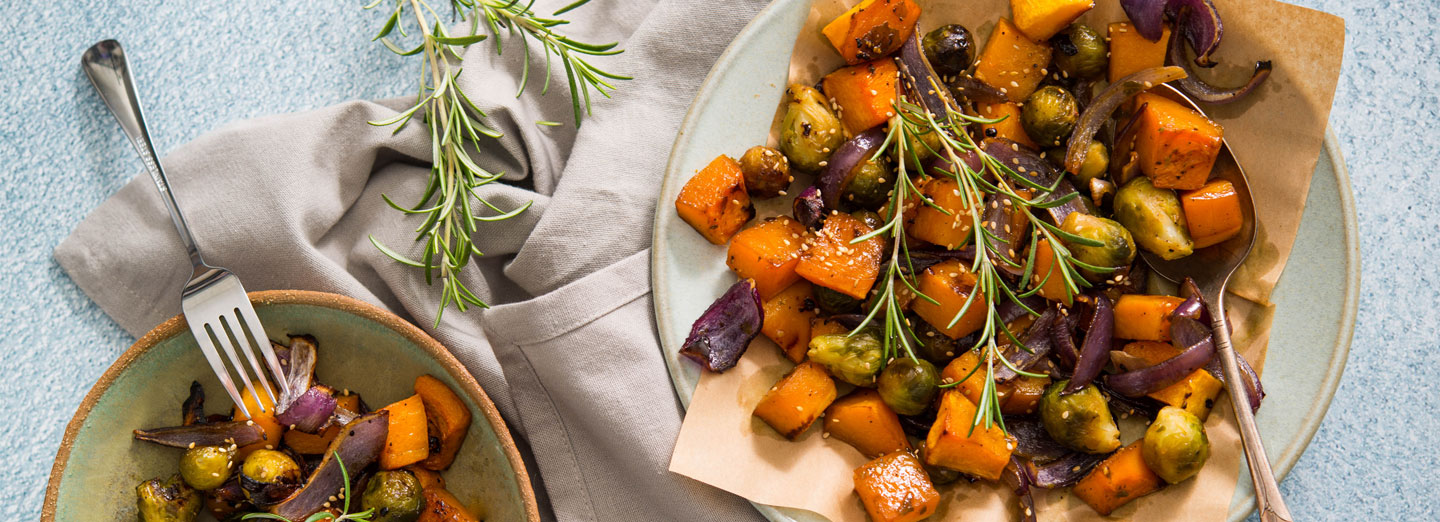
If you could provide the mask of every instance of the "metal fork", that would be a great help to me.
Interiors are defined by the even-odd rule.
[[[158,189],[192,264],[193,272],[182,293],[182,309],[191,331],[215,374],[235,404],[246,417],[252,417],[221,355],[221,348],[262,414],[267,407],[236,351],[243,353],[272,405],[279,400],[253,350],[259,350],[273,375],[282,380],[284,374],[262,326],[239,279],[228,270],[207,264],[201,256],[156,155],[150,139],[124,50],[116,40],[104,40],[87,49],[81,57],[81,67],[133,145]]]

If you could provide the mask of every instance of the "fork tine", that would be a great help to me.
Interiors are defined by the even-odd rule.
[[[247,299],[237,308],[243,324],[248,331],[252,333],[253,338],[268,366],[271,373],[277,381],[277,391],[283,395],[286,391],[286,375],[272,347],[267,334],[252,305]]]
[[[213,338],[209,331],[209,326],[192,322],[190,326],[191,331],[213,371],[217,378],[241,412],[247,417],[251,416],[224,363],[214,343]]]
[[[235,348],[234,336],[226,316],[222,314],[219,318],[219,328],[215,328],[215,336],[219,345],[223,347],[228,359],[239,375],[244,385],[254,398],[261,413],[266,412],[266,407],[258,392],[251,381],[243,363],[237,354]]]
[[[231,327],[235,329],[235,335],[238,345],[254,371],[266,393],[270,398],[272,404],[279,408],[279,398],[271,384],[266,372],[260,365],[254,353],[257,345],[269,348],[268,337],[263,336],[263,329],[260,335],[256,336],[248,321],[242,314],[239,307],[233,309],[236,320]],[[231,317],[227,315],[227,320]],[[261,343],[262,338],[265,342]]]

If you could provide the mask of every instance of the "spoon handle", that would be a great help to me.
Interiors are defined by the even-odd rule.
[[[1245,384],[1229,334],[1229,327],[1224,308],[1224,294],[1223,286],[1218,295],[1210,296],[1212,324],[1216,345],[1226,378],[1227,390],[1239,424],[1246,459],[1255,490],[1258,516],[1262,522],[1289,522],[1293,520],[1283,500],[1264,448],[1247,395]]]

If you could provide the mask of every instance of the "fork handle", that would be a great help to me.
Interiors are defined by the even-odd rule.
[[[146,126],[141,106],[124,51],[118,40],[108,39],[92,45],[82,56],[81,62],[82,68],[103,101],[135,148],[158,190],[194,268],[198,271],[204,264],[185,219],[175,200],[167,178],[157,157]]]
[[[1289,522],[1293,520],[1283,500],[1260,437],[1250,405],[1244,379],[1237,361],[1238,355],[1232,345],[1223,301],[1225,293],[1223,285],[1215,295],[1206,295],[1212,318],[1212,328],[1217,349],[1223,368],[1228,393],[1239,425],[1247,463],[1255,490],[1258,517],[1263,522]]]

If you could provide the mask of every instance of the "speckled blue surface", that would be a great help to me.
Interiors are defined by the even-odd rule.
[[[140,170],[138,162],[78,67],[80,52],[97,40],[114,36],[130,51],[158,150],[163,152],[231,120],[318,107],[354,98],[381,98],[409,94],[413,65],[368,41],[382,19],[353,2],[264,3],[59,0],[48,2],[6,2],[6,28],[0,34],[0,108],[6,116],[0,128],[0,156],[7,164],[0,173],[4,210],[0,220],[0,321],[0,451],[0,520],[32,520],[38,517],[50,468],[65,426],[87,389],[133,340],[99,311],[60,270],[51,254],[55,246],[92,209]],[[1440,148],[1440,4],[1430,0],[1292,0],[1347,19],[1347,52],[1331,121],[1347,159],[1358,204],[1363,260],[1363,293],[1350,360],[1331,409],[1311,445],[1282,486],[1297,520],[1435,520],[1440,511],[1432,480],[1440,466],[1440,391],[1431,378],[1440,363],[1440,345],[1432,333],[1440,328],[1440,270],[1430,258],[1440,252],[1440,205],[1433,196],[1429,165]]]

